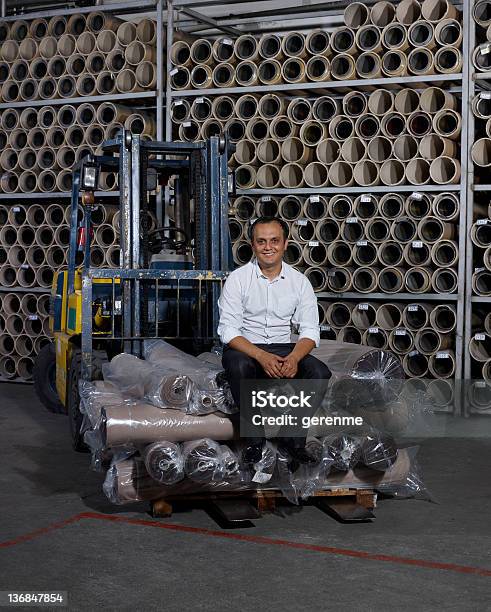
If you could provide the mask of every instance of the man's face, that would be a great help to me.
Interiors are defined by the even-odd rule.
[[[275,222],[260,224],[255,227],[252,242],[252,249],[261,268],[273,268],[281,262],[288,243],[284,238],[283,231],[279,223]]]

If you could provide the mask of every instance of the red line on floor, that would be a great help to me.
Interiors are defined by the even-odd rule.
[[[33,539],[84,519],[92,519],[125,524],[159,528],[171,531],[188,533],[244,542],[279,546],[287,548],[351,557],[376,561],[388,562],[422,568],[455,572],[463,574],[491,577],[491,570],[483,568],[441,562],[437,562],[390,555],[371,553],[363,551],[318,545],[266,537],[213,530],[204,528],[173,524],[143,519],[136,519],[90,512],[83,512],[68,519],[4,542],[0,542],[0,548],[7,548]]]

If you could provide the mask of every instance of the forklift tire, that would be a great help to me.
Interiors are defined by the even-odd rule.
[[[54,343],[51,342],[44,346],[38,354],[35,360],[33,374],[34,389],[39,399],[48,411],[58,414],[66,414],[66,409],[62,402],[60,401],[56,387],[56,356]]]
[[[67,402],[70,432],[73,449],[78,452],[87,452],[90,450],[83,440],[83,434],[81,431],[83,420],[83,415],[80,410],[79,379],[80,381],[82,357],[80,349],[74,349],[72,356],[68,375],[67,398]],[[102,363],[107,360],[106,354],[99,351],[94,352],[92,367],[92,376],[93,380],[102,380]]]

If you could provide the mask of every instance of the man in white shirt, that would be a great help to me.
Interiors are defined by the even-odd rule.
[[[218,303],[220,314],[218,333],[224,345],[222,363],[227,375],[235,402],[240,407],[240,383],[241,379],[274,378],[330,379],[331,374],[327,366],[309,353],[319,344],[319,326],[317,300],[311,285],[306,277],[283,261],[289,230],[287,224],[278,218],[262,217],[255,221],[251,229],[251,244],[255,257],[252,261],[231,273],[224,286]],[[298,325],[299,337],[295,344],[291,343],[291,324]]]

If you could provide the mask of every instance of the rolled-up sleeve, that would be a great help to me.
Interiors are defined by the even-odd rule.
[[[299,340],[303,338],[308,338],[315,342],[317,348],[320,343],[319,318],[317,303],[317,299],[310,283],[305,277],[302,283],[299,303],[292,318],[292,322],[299,327]]]
[[[220,318],[218,328],[218,334],[223,344],[227,344],[234,338],[242,335],[243,313],[241,290],[240,282],[237,276],[233,274],[227,279],[224,285],[218,303]]]

